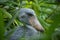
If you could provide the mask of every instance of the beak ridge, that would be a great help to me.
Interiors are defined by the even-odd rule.
[[[31,17],[29,20],[30,23],[37,31],[44,32],[44,28],[42,26],[39,22],[37,18],[35,17]]]

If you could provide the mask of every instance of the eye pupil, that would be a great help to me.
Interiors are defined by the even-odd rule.
[[[28,16],[33,16],[33,14],[29,13],[28,12]]]
[[[26,16],[21,16],[21,18],[24,18]]]

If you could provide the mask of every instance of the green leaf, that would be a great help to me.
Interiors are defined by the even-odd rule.
[[[3,14],[0,8],[0,40],[4,40],[4,32],[5,34],[4,23]]]
[[[7,0],[0,0],[0,3],[3,3],[9,1]]]

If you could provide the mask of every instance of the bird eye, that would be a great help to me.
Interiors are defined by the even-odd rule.
[[[24,18],[26,16],[21,16],[21,18]]]
[[[29,16],[33,16],[33,14],[29,13],[26,14]]]

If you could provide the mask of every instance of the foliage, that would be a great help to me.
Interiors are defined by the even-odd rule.
[[[30,8],[34,10],[35,11],[38,18],[42,25],[45,29],[45,33],[41,35],[44,37],[40,38],[40,40],[60,40],[60,29],[59,31],[60,27],[60,6],[59,2],[58,2],[55,0],[0,0],[0,40],[3,40],[8,37],[11,35],[16,26],[20,25],[24,25],[18,20],[18,17],[17,19],[18,13],[20,8]],[[11,30],[7,36],[7,37],[4,37],[4,35],[5,31],[3,30],[9,30],[7,31]],[[25,38],[21,39],[24,40],[24,39]]]

